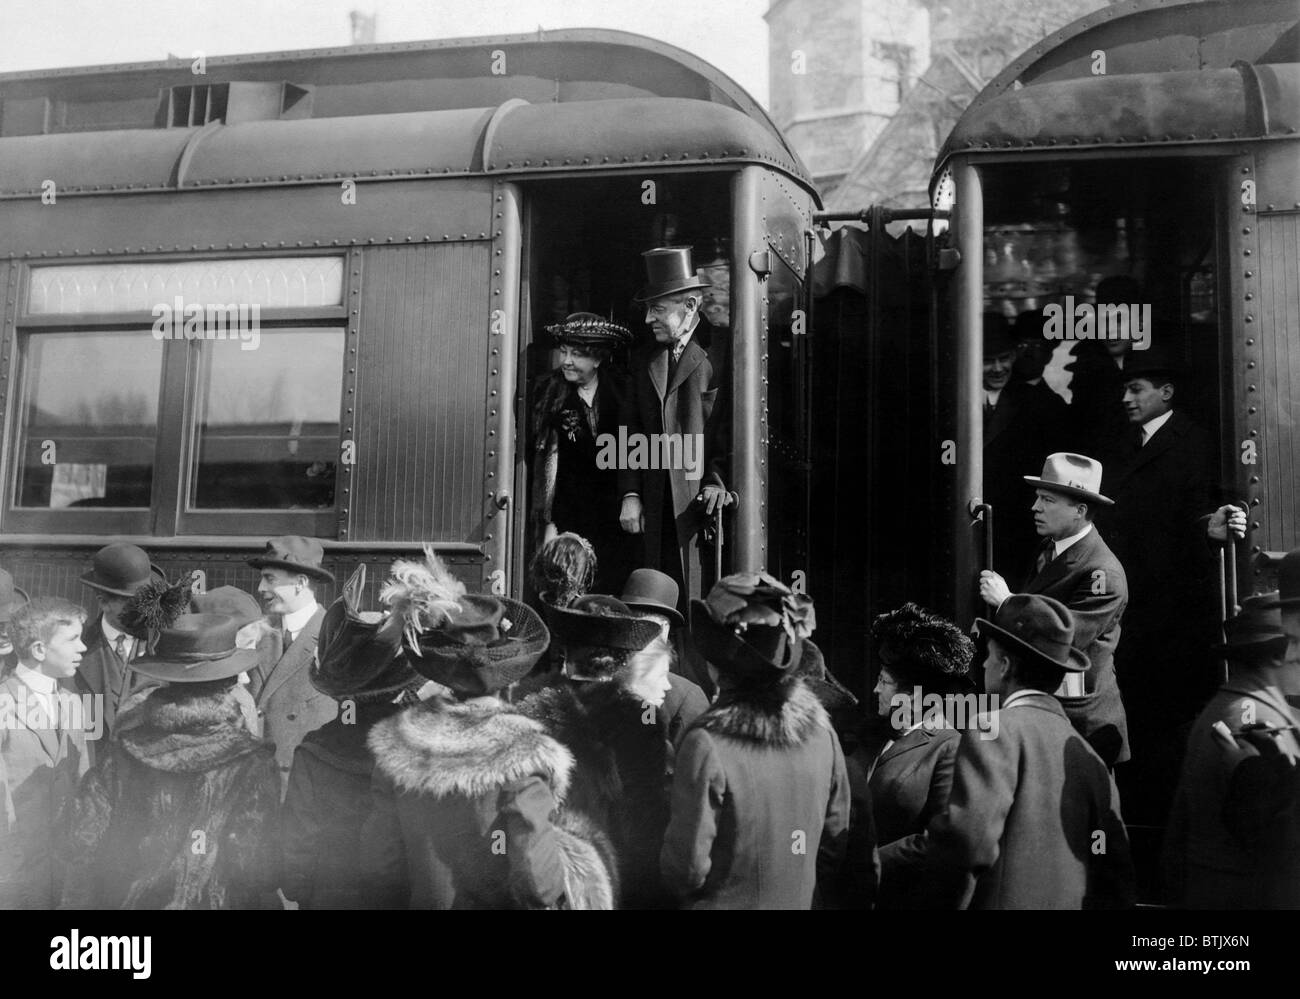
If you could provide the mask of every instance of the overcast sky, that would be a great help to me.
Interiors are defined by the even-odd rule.
[[[763,104],[768,104],[766,0],[428,0],[0,0],[0,72],[163,59],[170,53],[188,58],[194,51],[220,55],[344,45],[350,42],[350,10],[377,14],[377,43],[500,34],[575,27],[615,28],[642,34],[685,48],[728,73]]]

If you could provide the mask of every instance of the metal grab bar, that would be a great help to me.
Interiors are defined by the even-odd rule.
[[[970,503],[969,510],[973,519],[971,526],[980,521],[984,522],[983,544],[983,568],[994,572],[993,555],[994,528],[993,523],[994,511],[992,505],[981,501],[977,498]]]
[[[725,508],[721,503],[715,509],[715,526],[714,553],[715,571],[714,582],[722,578],[722,558],[724,538],[723,529],[723,512]],[[729,491],[727,495],[731,501],[728,505],[738,504],[739,496],[736,491]]]
[[[1226,538],[1217,547],[1219,617],[1220,622],[1219,635],[1221,642],[1227,642],[1226,623],[1237,615],[1241,609],[1238,601],[1237,546],[1241,539],[1235,537],[1230,527],[1225,524]],[[1221,660],[1223,681],[1228,682],[1228,663],[1226,657]],[[1249,516],[1249,508],[1243,503],[1230,504],[1242,510]]]

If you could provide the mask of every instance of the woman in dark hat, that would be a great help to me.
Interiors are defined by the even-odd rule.
[[[842,751],[824,708],[802,680],[793,674],[802,654],[802,645],[815,626],[812,601],[763,572],[724,577],[711,589],[707,601],[693,600],[693,635],[719,684],[718,699],[683,738],[675,761],[670,820],[660,861],[666,885],[687,907],[717,909],[811,908],[819,878],[828,886],[840,876],[849,822],[849,789]]]
[[[634,615],[631,609],[612,597],[593,595],[580,598],[569,608],[547,608],[547,621],[563,655],[563,677],[520,703],[520,711],[542,722],[548,732],[574,754],[575,768],[566,806],[588,817],[610,838],[618,855],[623,908],[657,908],[669,903],[659,880],[658,859],[667,822],[672,750],[664,702],[668,689],[672,650],[658,622]]]
[[[876,903],[879,908],[924,908],[928,906],[921,841],[928,823],[946,804],[961,734],[949,724],[949,711],[940,708],[950,695],[974,693],[968,678],[975,643],[953,623],[910,602],[893,611],[877,616],[871,626],[872,651],[880,669],[874,690],[877,738],[866,738],[847,762],[856,797],[865,790],[870,799],[881,862],[881,881]]]
[[[376,760],[373,805],[362,834],[362,871],[384,906],[419,908],[613,908],[616,892],[615,862],[603,837],[571,816],[563,823],[555,815],[568,790],[574,762],[570,753],[537,723],[499,700],[500,692],[526,675],[550,641],[545,624],[527,605],[505,598],[466,594],[429,549],[423,562],[399,561],[381,595],[401,631],[410,664],[423,676],[450,690],[375,724],[367,741]]]
[[[588,540],[597,554],[597,576],[593,586],[598,592],[617,593],[628,571],[628,543],[618,521],[621,503],[616,462],[605,468],[598,466],[598,438],[607,433],[617,438],[624,383],[613,363],[615,352],[629,344],[632,338],[629,330],[590,313],[573,313],[562,323],[546,327],[559,351],[559,367],[541,378],[535,390],[531,431],[533,444],[532,519],[537,545],[560,533],[573,532]]]
[[[258,652],[235,647],[241,620],[227,615],[186,613],[150,634],[148,654],[132,663],[137,672],[163,684],[145,697],[138,722],[116,735],[108,751],[84,779],[72,809],[72,868],[64,894],[65,907],[226,909],[255,907],[275,887],[273,822],[279,799],[279,782],[272,746],[248,733],[234,689],[238,675],[254,666]],[[188,582],[169,591],[187,590]]]
[[[305,736],[295,752],[280,824],[283,894],[304,909],[351,909],[372,907],[375,903],[361,869],[361,832],[371,808],[371,778],[375,762],[366,742],[373,725],[418,702],[421,688],[434,686],[411,667],[403,648],[400,624],[382,613],[357,611],[365,580],[364,563],[348,580],[341,595],[327,611],[320,629],[315,660],[308,673],[313,687],[338,701],[339,716]]]

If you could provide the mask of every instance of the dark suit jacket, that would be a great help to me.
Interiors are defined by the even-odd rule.
[[[705,484],[722,484],[721,459],[716,456],[719,429],[710,424],[721,381],[697,339],[704,324],[701,320],[669,380],[670,350],[656,344],[648,351],[637,352],[632,359],[632,372],[624,399],[620,423],[627,427],[627,435],[690,434],[704,449],[700,478],[687,479],[687,469],[680,467],[667,470],[620,469],[618,487],[620,498],[631,491],[640,495],[645,521],[646,565],[658,565],[662,531],[676,529],[679,548],[685,548],[704,520],[701,510],[692,502]],[[666,497],[670,498],[675,524],[671,526],[662,523]]]
[[[868,782],[880,851],[881,879],[876,906],[888,909],[913,909],[930,907],[934,902],[925,875],[926,840],[925,831],[931,820],[945,809],[951,787],[953,766],[961,736],[955,729],[927,729],[923,727],[903,735],[878,757]]]
[[[1133,872],[1126,832],[1118,808],[1117,793],[1103,763],[1071,725],[1057,699],[1048,693],[1036,692],[997,712],[997,733],[972,728],[961,735],[948,808],[929,825],[931,868],[949,891],[948,902],[976,909],[1069,909],[1126,906],[1133,902]]]
[[[316,647],[319,630],[325,614],[325,607],[320,607],[288,648],[283,649],[278,623],[269,628],[268,657],[258,669],[250,674],[250,685],[262,724],[262,736],[274,742],[277,765],[280,773],[282,797],[286,790],[295,750],[307,734],[334,719],[338,713],[336,701],[316,689],[309,681],[309,669]]]
[[[1072,722],[1109,768],[1130,758],[1126,715],[1115,673],[1114,656],[1121,635],[1121,620],[1129,598],[1125,570],[1095,528],[1071,546],[1023,585],[1020,591],[1050,597],[1064,603],[1071,611],[1075,625],[1073,646],[1088,655],[1091,666],[1085,678],[1085,696],[1059,698]]]
[[[73,680],[77,693],[103,696],[103,714],[105,731],[99,740],[90,740],[89,747],[92,765],[96,761],[98,746],[105,745],[114,727],[119,707],[133,694],[156,683],[137,673],[119,659],[103,632],[103,619],[101,614],[83,630],[82,639],[87,648]],[[136,655],[140,654],[138,641]],[[123,683],[124,671],[127,677]]]

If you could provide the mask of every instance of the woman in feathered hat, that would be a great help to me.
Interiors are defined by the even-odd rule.
[[[675,763],[670,822],[660,860],[664,880],[687,907],[726,909],[811,908],[819,877],[828,883],[841,873],[850,813],[849,789],[843,754],[824,707],[794,671],[800,662],[803,643],[816,627],[812,601],[763,572],[725,576],[711,590],[706,601],[693,600],[693,635],[719,686],[718,698],[681,741]]]
[[[323,619],[309,679],[315,688],[338,702],[338,716],[307,735],[295,750],[281,821],[282,893],[305,909],[365,909],[377,904],[361,869],[361,833],[371,807],[371,778],[375,763],[366,741],[374,725],[419,702],[421,694],[437,688],[412,668],[402,644],[402,621],[378,611],[358,611],[365,584],[365,564],[357,569]]]
[[[624,383],[614,364],[615,353],[632,341],[628,329],[589,313],[573,313],[563,323],[547,326],[560,356],[558,367],[540,379],[535,394],[531,431],[533,443],[532,520],[535,546],[563,532],[573,532],[590,541],[597,555],[598,574],[594,587],[599,592],[617,593],[629,569],[628,543],[619,523],[620,500],[617,466],[598,467],[599,439],[605,433],[617,438]]]
[[[520,711],[541,721],[549,732],[572,752],[576,763],[566,806],[586,816],[608,835],[619,857],[622,908],[659,908],[669,904],[659,876],[658,859],[668,818],[668,796],[672,757],[667,718],[663,709],[673,651],[659,622],[638,615],[612,596],[580,596],[569,608],[547,608],[547,619],[556,642],[562,648],[563,676],[519,704]]]
[[[468,594],[428,548],[424,562],[398,561],[381,595],[401,629],[409,663],[423,676],[448,689],[449,694],[435,696],[373,726],[368,742],[376,760],[373,807],[362,834],[362,870],[384,905],[417,908],[613,908],[616,894],[615,862],[602,836],[575,821],[565,824],[556,815],[569,786],[574,758],[538,724],[501,701],[498,693],[527,674],[549,643],[549,633],[534,610],[510,599]]]

